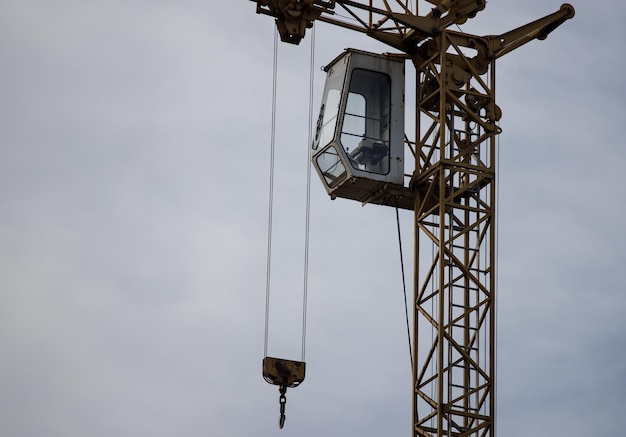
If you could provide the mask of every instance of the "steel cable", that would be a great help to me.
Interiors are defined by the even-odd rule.
[[[307,171],[306,194],[305,230],[304,253],[304,267],[303,290],[302,321],[302,342],[301,361],[305,361],[306,328],[308,285],[309,242],[310,231],[311,175],[311,166],[313,131],[313,104],[314,82],[315,43],[315,25],[311,30],[311,44],[309,80],[309,109],[308,116]]]
[[[271,116],[270,162],[269,169],[269,189],[268,212],[267,246],[266,265],[266,296],[265,319],[264,353],[264,357],[267,357],[268,345],[269,321],[270,301],[271,275],[272,236],[273,220],[273,193],[274,177],[275,155],[276,112],[277,68],[278,46],[278,32],[275,27],[274,32],[273,65],[273,80],[272,93]]]
[[[276,27],[274,33],[273,64],[272,91],[271,118],[270,159],[269,168],[269,185],[266,267],[266,295],[265,318],[264,351],[264,356],[268,357],[269,326],[271,283],[272,238],[273,224],[274,190],[275,156],[276,128],[277,85],[278,45],[278,32]],[[306,195],[304,248],[304,267],[303,290],[302,317],[301,360],[305,360],[306,334],[306,326],[308,291],[309,252],[310,230],[310,219],[311,151],[313,120],[314,66],[315,42],[315,30],[313,27],[311,38],[310,70],[308,127],[308,141]]]
[[[410,329],[409,316],[406,283],[404,266],[403,253],[401,234],[400,222],[399,215],[399,210],[397,206],[395,208],[396,215],[397,231],[398,236],[399,250],[401,268],[402,282],[404,295],[404,299],[406,322],[410,361],[412,371],[414,367],[411,336]]]

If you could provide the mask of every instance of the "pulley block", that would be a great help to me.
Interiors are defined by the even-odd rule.
[[[279,396],[280,411],[279,426],[282,430],[285,420],[286,392],[287,388],[291,388],[299,386],[303,382],[305,375],[305,363],[300,361],[296,361],[270,357],[263,358],[263,377],[270,384],[279,386],[280,398]]]
[[[296,387],[302,383],[305,377],[305,362],[289,360],[271,357],[265,357],[263,360],[263,376],[266,381],[271,384],[291,388]]]

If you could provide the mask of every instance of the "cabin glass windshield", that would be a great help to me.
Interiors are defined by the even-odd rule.
[[[332,66],[328,72],[325,87],[324,94],[316,128],[315,136],[312,147],[316,150],[325,147],[334,139],[335,135],[341,99],[341,95],[344,84],[346,71],[345,60]]]
[[[318,136],[316,145],[325,146],[333,140],[336,126],[341,94],[340,90],[336,89],[330,89],[327,94],[326,101],[321,109],[320,116],[321,124],[318,128]]]
[[[340,141],[348,156],[351,164],[355,169],[380,174],[389,174],[389,165],[390,111],[391,107],[390,78],[386,74],[355,68],[352,72],[341,130]]]
[[[334,145],[332,145],[318,155],[316,159],[317,165],[323,176],[327,186],[331,188],[335,186],[346,178],[346,170]]]

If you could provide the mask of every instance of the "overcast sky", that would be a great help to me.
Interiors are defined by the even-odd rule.
[[[14,437],[107,437],[410,436],[411,383],[394,210],[328,198],[315,174],[312,179],[308,325],[306,348],[307,376],[302,386],[287,392],[287,418],[284,430],[278,430],[278,391],[260,377],[263,358],[272,73],[273,19],[257,15],[251,1],[147,0],[2,0],[0,7],[0,435]],[[574,2],[576,16],[543,41],[536,41],[501,59],[498,65],[498,103],[503,111],[499,176],[498,434],[504,436],[619,437],[626,408],[625,195],[622,172],[626,166],[624,60],[626,5],[620,0]],[[274,227],[269,354],[299,360],[308,136],[309,38],[299,46],[280,45],[279,58]],[[462,30],[482,34],[498,34],[557,10],[561,3],[543,0],[494,1]],[[348,47],[380,52],[389,50],[365,36],[321,23],[316,29],[314,118],[317,114],[324,77],[319,68]],[[411,213],[403,213],[402,222],[407,262],[411,253]]]

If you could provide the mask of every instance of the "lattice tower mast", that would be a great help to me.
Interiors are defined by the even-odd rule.
[[[501,132],[497,124],[502,115],[495,98],[495,60],[533,39],[545,39],[548,34],[574,15],[574,7],[564,3],[557,12],[501,35],[479,36],[448,30],[449,25],[463,23],[485,8],[485,0],[428,0],[432,7],[427,14],[419,16],[417,2],[405,0],[335,1],[311,0],[251,0],[257,2],[257,12],[275,17],[281,40],[297,45],[316,20],[361,32],[400,51],[399,55],[411,60],[417,72],[417,106],[413,134],[405,133],[405,144],[414,158],[414,167],[408,170],[406,186],[385,189],[369,202],[414,210],[415,242],[413,344],[413,437],[495,436],[496,278],[496,137]]]

